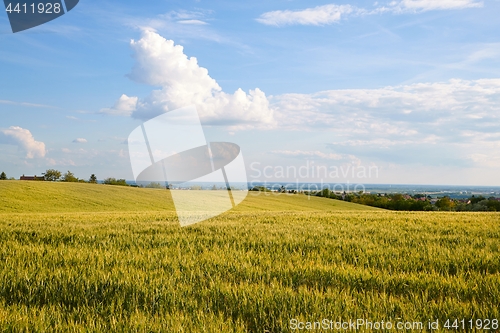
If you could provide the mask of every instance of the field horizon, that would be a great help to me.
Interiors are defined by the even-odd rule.
[[[75,212],[137,211],[175,211],[170,190],[81,183],[53,182],[19,181],[0,181],[0,213],[24,213]],[[318,197],[295,194],[285,194],[254,192],[249,192],[247,198],[233,210],[239,211],[246,210],[272,211],[281,210],[332,211],[364,210],[368,211],[381,210],[380,209],[352,203]]]

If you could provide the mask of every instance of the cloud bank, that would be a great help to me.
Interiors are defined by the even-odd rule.
[[[26,152],[26,158],[30,159],[37,158],[42,158],[46,155],[46,151],[45,144],[42,142],[36,141],[30,131],[17,126],[12,126],[7,129],[0,129],[0,143],[15,145],[19,147],[22,150]]]
[[[272,105],[277,109],[276,116],[278,123],[291,127],[328,128],[341,132],[345,132],[383,137],[395,136],[408,137],[425,134],[438,134],[448,138],[451,133],[466,136],[467,131],[482,132],[494,131],[500,124],[500,79],[462,80],[454,79],[447,82],[429,83],[420,83],[408,85],[392,86],[376,89],[353,89],[324,91],[312,94],[288,94],[272,97]]]
[[[277,122],[281,127],[296,130],[322,131],[332,133],[332,139],[329,146],[334,153],[363,155],[398,163],[449,163],[457,165],[500,166],[500,87],[500,79],[462,80],[455,79],[445,82],[391,86],[378,89],[357,89],[324,91],[312,94],[287,94],[273,97],[270,104],[277,109],[275,114]]]
[[[224,92],[216,81],[209,75],[208,70],[199,65],[196,58],[186,56],[182,47],[152,31],[145,31],[140,40],[130,42],[134,52],[135,64],[129,76],[132,80],[158,88],[144,98],[122,95],[113,107],[101,111],[114,115],[129,116],[143,120],[150,119],[162,113],[195,104],[204,123],[227,126],[233,129],[263,128],[296,131],[317,131],[333,133],[329,146],[332,152],[314,152],[300,155],[295,151],[281,152],[280,155],[328,159],[337,156],[371,154],[396,161],[403,155],[415,162],[410,151],[419,151],[417,155],[437,161],[441,150],[450,155],[449,163],[481,163],[491,165],[500,159],[500,79],[461,80],[456,78],[445,82],[433,82],[383,87],[376,89],[358,89],[330,90],[309,94],[285,94],[269,97],[257,88],[247,93],[240,89],[232,94]],[[392,156],[379,154],[388,150],[392,151]],[[484,156],[490,157],[486,162]]]

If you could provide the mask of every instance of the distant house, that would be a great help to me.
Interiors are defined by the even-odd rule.
[[[26,176],[23,174],[20,178],[20,180],[33,181],[43,181],[45,180],[43,176]]]

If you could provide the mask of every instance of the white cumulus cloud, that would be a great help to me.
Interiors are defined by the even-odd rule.
[[[248,92],[238,89],[232,94],[224,92],[217,82],[210,76],[207,69],[200,66],[196,58],[185,56],[182,45],[175,45],[174,41],[165,39],[157,33],[152,31],[144,31],[141,39],[132,41],[131,44],[136,62],[134,68],[129,76],[132,80],[161,88],[153,91],[144,99],[122,95],[113,108],[105,113],[131,115],[135,118],[144,119],[150,119],[162,113],[191,105],[195,105],[203,121],[207,123],[232,125],[269,126],[274,122],[273,111],[264,92],[257,88]],[[124,112],[114,112],[110,110],[121,110]]]
[[[88,142],[87,139],[83,138],[78,138],[74,140],[73,139],[73,143],[86,143]]]
[[[26,152],[26,158],[31,159],[38,157],[39,158],[43,158],[46,154],[46,148],[44,143],[35,140],[32,134],[28,129],[24,129],[20,127],[16,126],[12,126],[7,129],[0,129],[0,143],[16,145],[21,149]]]
[[[122,96],[118,99],[113,107],[109,108],[100,109],[100,113],[123,116],[130,116],[137,107],[138,99],[137,97],[130,97],[122,93]]]

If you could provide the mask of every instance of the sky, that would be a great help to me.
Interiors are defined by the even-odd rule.
[[[143,123],[163,113],[193,105],[197,108],[208,142],[236,142],[241,148],[250,181],[284,181],[368,184],[428,184],[500,186],[500,28],[498,0],[297,1],[176,1],[82,0],[72,11],[48,23],[22,32],[12,33],[6,13],[0,13],[0,169],[10,177],[39,174],[50,168],[73,172],[78,177],[87,179],[94,173],[100,180],[109,177],[134,179],[126,138]]]

